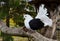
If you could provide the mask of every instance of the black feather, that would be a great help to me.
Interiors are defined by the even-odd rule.
[[[44,27],[44,23],[39,19],[32,19],[29,23],[31,29],[35,30],[40,29]]]

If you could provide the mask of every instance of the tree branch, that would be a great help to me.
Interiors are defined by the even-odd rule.
[[[24,37],[28,37],[29,36],[26,32],[22,30],[22,27],[18,28],[9,28],[5,25],[7,24],[2,21],[0,21],[0,30],[4,33],[12,35],[20,36]]]
[[[34,33],[28,32],[30,31],[25,32],[25,31],[21,29],[23,28],[8,28],[4,22],[2,21],[0,21],[0,30],[4,33],[12,35],[20,36],[25,37],[33,37],[35,41],[58,41],[56,40],[50,39],[45,37],[39,33],[35,31]]]

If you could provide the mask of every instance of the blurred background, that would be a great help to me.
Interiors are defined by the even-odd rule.
[[[29,14],[33,17],[36,15],[36,10],[34,6],[34,5],[29,4],[28,2],[32,0],[0,0],[0,19],[2,19],[5,23],[6,21],[6,24],[7,26],[12,28],[16,27],[16,28],[24,26],[23,19],[24,21],[23,15],[24,13]],[[12,36],[5,34],[0,31],[0,41],[32,41],[32,40],[28,38],[30,37],[22,37],[16,36]],[[57,35],[58,40],[60,40],[60,19],[59,19],[57,23],[58,26],[56,27],[59,28],[57,31],[56,29]],[[60,18],[60,14],[59,17]]]

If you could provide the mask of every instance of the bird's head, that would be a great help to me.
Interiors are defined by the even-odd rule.
[[[23,14],[24,19],[32,19],[32,17],[28,14]]]

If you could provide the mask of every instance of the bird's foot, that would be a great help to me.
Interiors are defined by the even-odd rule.
[[[26,32],[29,30],[25,27],[23,27],[23,30]]]
[[[23,27],[23,30],[26,32],[35,33],[35,31],[36,30],[28,29],[25,27]]]
[[[35,33],[35,30],[29,29],[28,32],[33,33]]]

